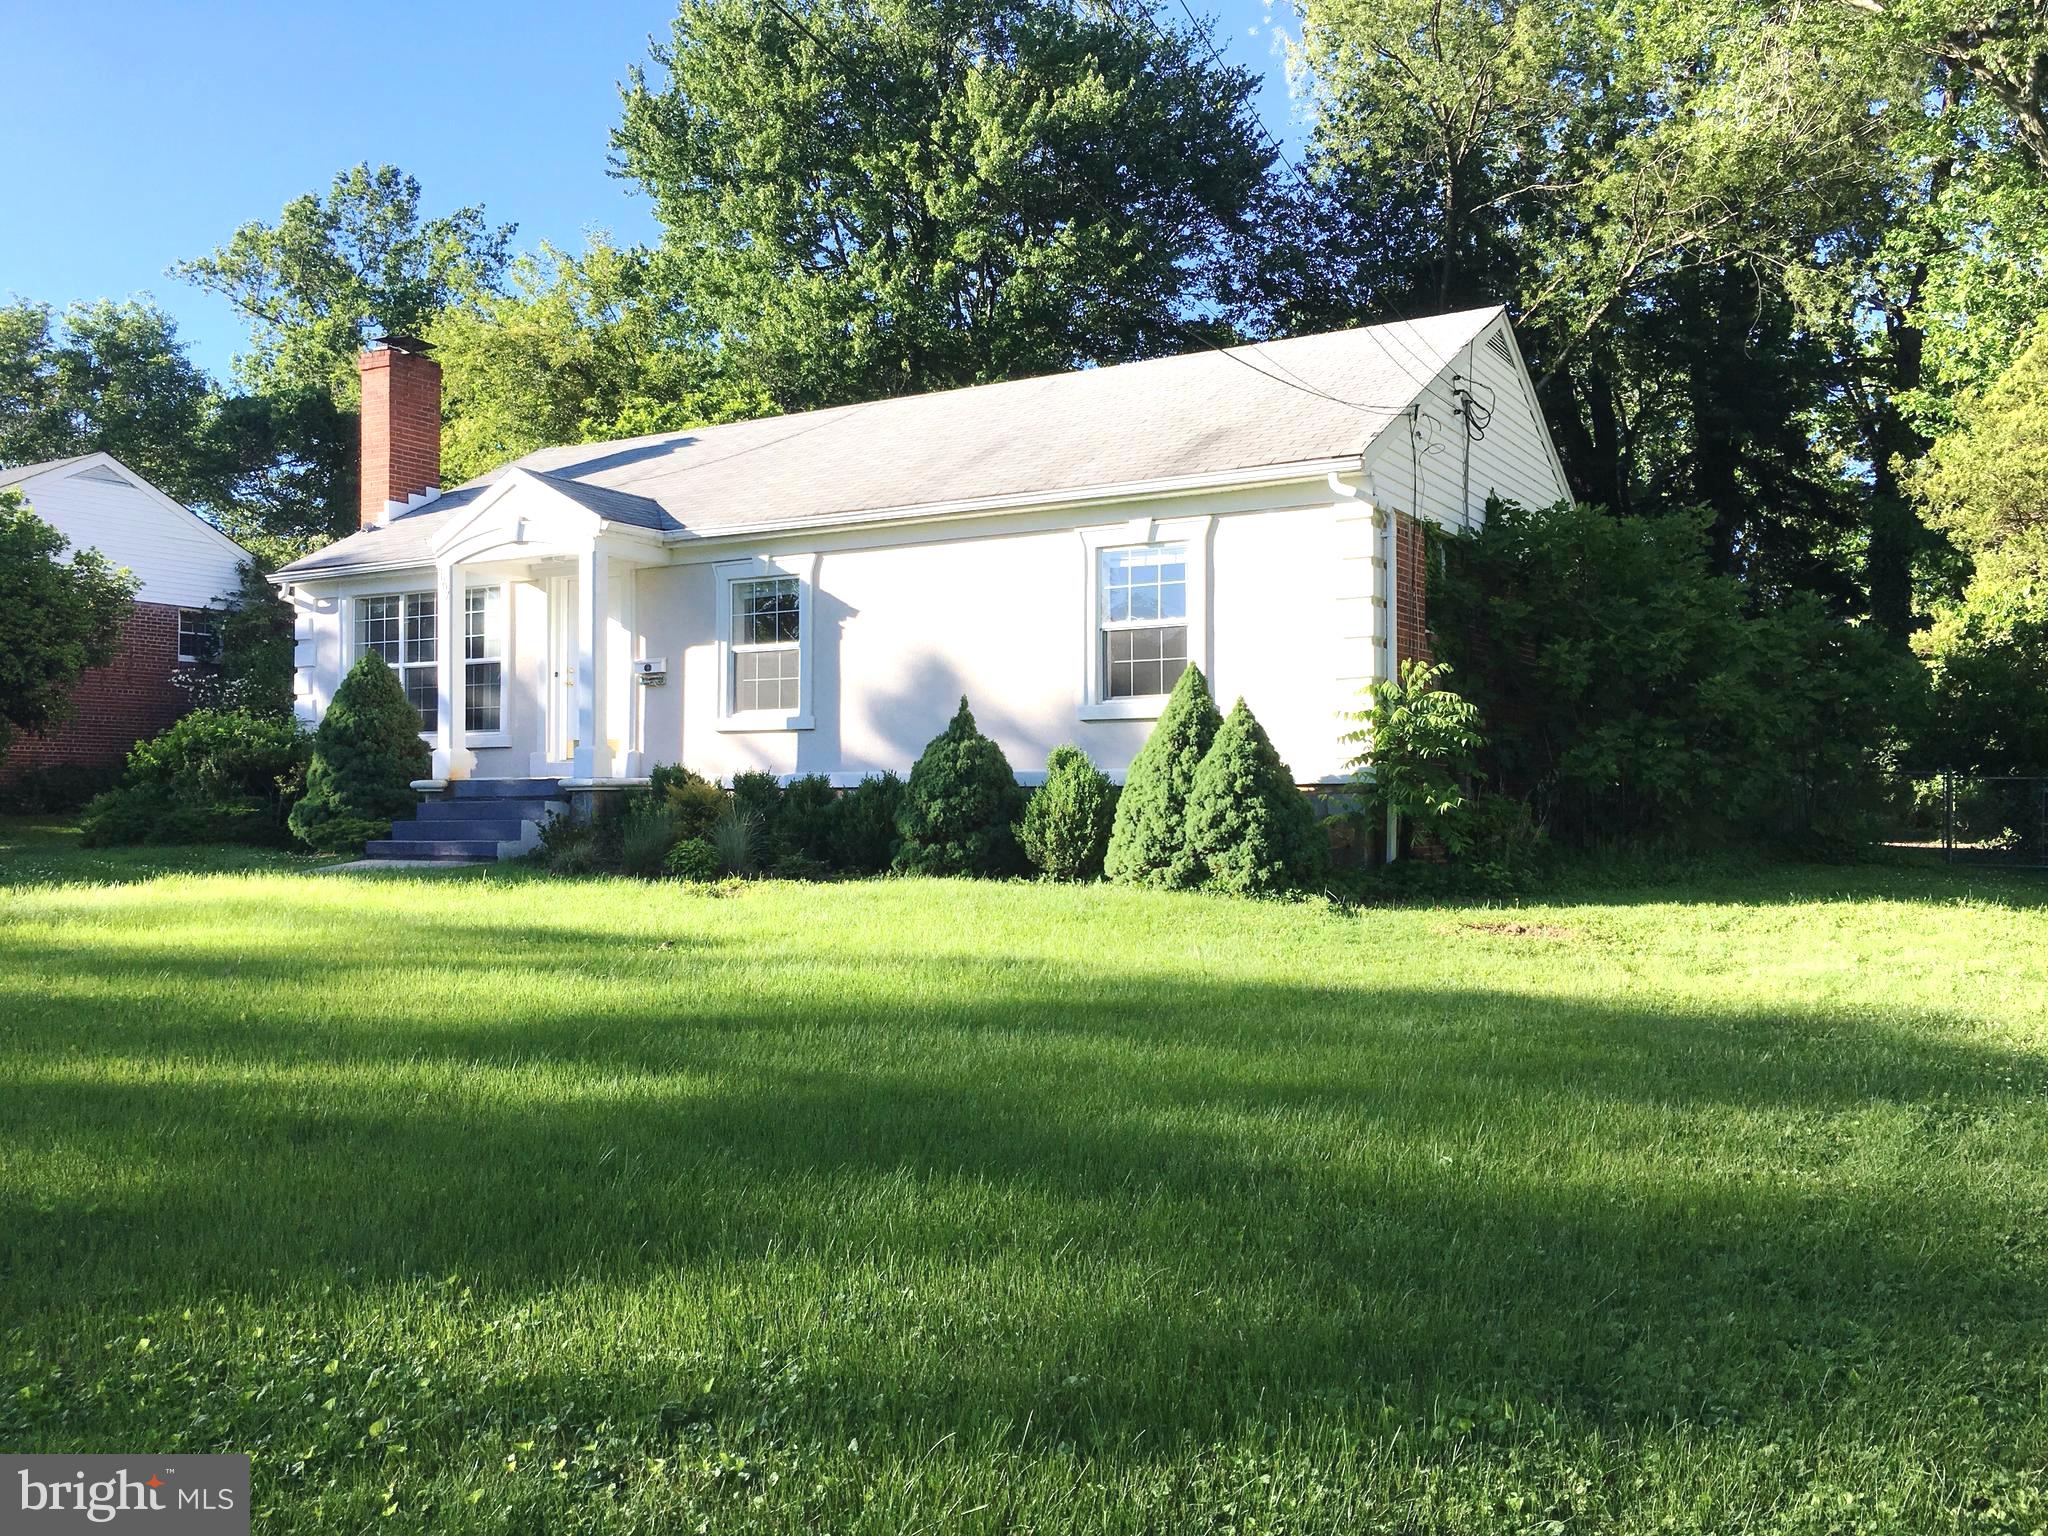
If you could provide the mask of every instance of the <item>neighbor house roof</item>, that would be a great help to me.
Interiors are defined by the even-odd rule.
[[[530,470],[606,519],[666,531],[706,535],[743,528],[776,531],[1002,498],[1043,495],[1047,500],[1114,487],[1355,459],[1501,311],[1496,307],[1330,333],[618,441],[540,449],[506,467]],[[435,535],[504,469],[284,568],[281,577],[429,561]]]

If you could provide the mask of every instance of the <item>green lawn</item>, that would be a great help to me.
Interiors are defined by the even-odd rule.
[[[497,872],[332,877],[262,854],[186,875],[178,852],[96,858],[0,823],[0,1447],[253,1451],[260,1531],[2010,1532],[2048,1526],[2048,911],[2042,883],[1929,868],[1792,870],[1550,906],[1339,911],[1178,895],[922,881],[752,886],[728,895]]]

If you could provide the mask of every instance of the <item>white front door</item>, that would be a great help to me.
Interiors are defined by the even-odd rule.
[[[545,583],[548,611],[548,640],[546,660],[544,725],[546,742],[535,772],[542,776],[566,776],[571,772],[577,719],[576,678],[578,652],[576,642],[578,583],[574,576],[548,577]]]

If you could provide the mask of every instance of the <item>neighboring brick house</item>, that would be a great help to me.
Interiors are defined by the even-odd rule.
[[[136,599],[112,664],[86,672],[73,695],[72,718],[46,735],[22,735],[0,761],[0,785],[30,770],[72,763],[95,768],[119,765],[134,742],[155,734],[183,714],[189,700],[175,680],[180,671],[212,661],[215,614],[236,589],[238,565],[249,558],[246,550],[108,454],[93,454],[0,470],[0,488],[20,493],[37,516],[63,533],[74,549],[93,548],[137,578]]]

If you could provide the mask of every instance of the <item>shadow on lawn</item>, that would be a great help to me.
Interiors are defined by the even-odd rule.
[[[2027,1212],[1945,1163],[1958,1128],[2040,1098],[2041,1059],[1821,1011],[1675,1012],[1473,989],[1225,984],[1186,974],[1123,990],[1020,958],[918,961],[915,1006],[870,966],[766,968],[739,1004],[688,988],[690,969],[738,946],[710,937],[658,951],[642,936],[542,925],[479,927],[407,1006],[355,1024],[302,1025],[293,998],[389,986],[371,966],[257,952],[232,960],[238,1014],[170,1015],[161,1005],[224,968],[198,956],[14,944],[0,1012],[27,1019],[39,986],[94,980],[100,996],[0,1035],[0,1120],[10,1154],[109,1174],[85,1196],[12,1186],[0,1214],[0,1285],[14,1322],[53,1327],[73,1308],[181,1307],[225,1295],[286,1299],[460,1276],[493,1302],[545,1301],[578,1284],[679,1288],[745,1359],[823,1339],[845,1377],[804,1398],[805,1428],[841,1435],[885,1398],[938,1434],[965,1415],[1008,1415],[1082,1444],[1280,1421],[1302,1411],[1504,1389],[1611,1424],[1762,1414],[1825,1394],[1849,1371],[1914,1376],[2023,1337],[2048,1304]],[[507,970],[620,987],[485,1013],[490,977]],[[648,1413],[683,1389],[673,1371],[624,1364],[609,1390]],[[1899,1166],[1846,1170],[1873,1116]],[[476,1016],[447,1019],[445,983]],[[581,1378],[528,1380],[539,1399]]]

